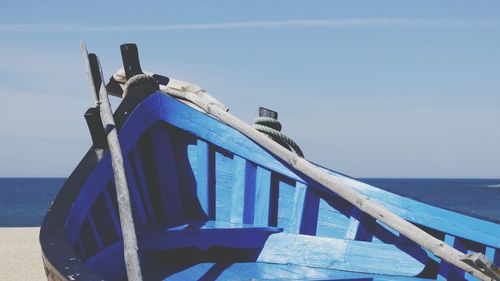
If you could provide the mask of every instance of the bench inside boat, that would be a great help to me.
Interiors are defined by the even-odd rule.
[[[253,225],[222,222],[209,220],[196,222],[169,228],[158,226],[148,227],[137,232],[140,250],[144,255],[147,264],[156,264],[157,268],[148,268],[146,280],[155,280],[171,275],[167,280],[207,280],[208,275],[219,278],[216,280],[233,280],[237,276],[241,277],[241,269],[249,275],[245,278],[282,279],[303,278],[333,276],[343,271],[398,276],[414,276],[423,271],[427,258],[425,252],[416,246],[408,246],[403,250],[394,245],[289,233],[284,233],[282,228],[274,227],[258,227]],[[116,276],[116,267],[110,267],[109,261],[119,259],[123,254],[123,243],[116,243],[87,260],[87,264],[93,268],[98,268],[100,272],[110,279],[120,279],[126,276]],[[419,253],[413,257],[405,252]],[[109,273],[106,268],[113,268]]]

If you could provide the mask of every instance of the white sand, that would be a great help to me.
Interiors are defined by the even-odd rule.
[[[7,280],[11,281],[20,280],[24,281],[29,280],[47,280],[44,271],[40,246],[38,238],[40,227],[24,227],[22,228],[0,228],[0,280]]]

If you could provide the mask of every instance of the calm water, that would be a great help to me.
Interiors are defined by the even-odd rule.
[[[484,218],[500,223],[500,179],[495,180],[481,179],[362,179],[368,183],[380,187],[395,193],[416,199],[434,205]],[[46,211],[64,182],[65,178],[0,178],[0,227],[29,226],[40,226]]]

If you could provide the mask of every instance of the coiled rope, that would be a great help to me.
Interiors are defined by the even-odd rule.
[[[281,123],[276,119],[269,117],[263,116],[259,116],[254,121],[253,128],[262,133],[263,133],[284,147],[291,151],[295,152],[299,157],[304,157],[303,153],[299,146],[288,136],[280,132],[282,128]]]

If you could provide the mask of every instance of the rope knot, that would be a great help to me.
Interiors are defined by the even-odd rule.
[[[289,137],[281,132],[282,127],[281,123],[277,119],[278,113],[262,107],[259,110],[259,116],[254,121],[253,128],[262,133],[266,135],[270,138],[278,143],[285,148],[296,153],[298,156],[303,157],[303,153],[298,145]]]

